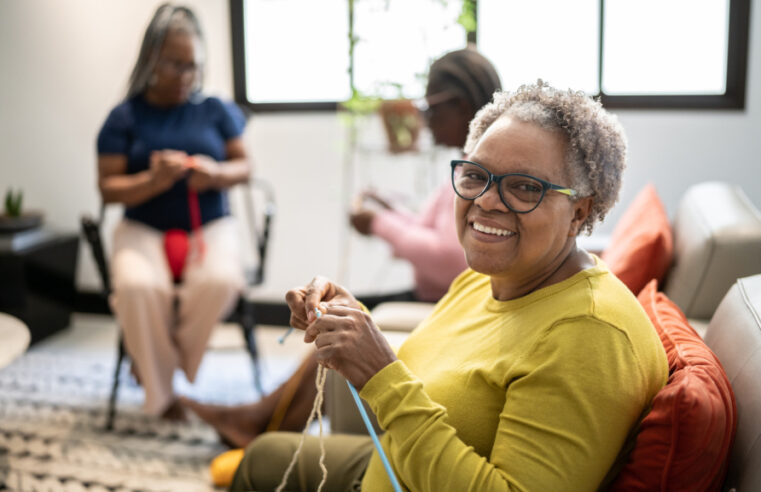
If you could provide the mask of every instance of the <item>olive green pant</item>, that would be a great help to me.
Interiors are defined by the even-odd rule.
[[[246,491],[267,492],[276,490],[298,446],[302,434],[283,432],[270,432],[257,437],[247,448],[244,457],[237,470],[230,488],[231,491]],[[322,489],[327,492],[359,491],[361,481],[374,448],[370,436],[336,434],[324,436],[325,452],[325,466],[328,471],[326,483]],[[307,435],[299,457],[288,478],[284,491],[295,492],[309,492],[316,491],[322,479],[322,472],[319,465],[320,451],[319,437]]]

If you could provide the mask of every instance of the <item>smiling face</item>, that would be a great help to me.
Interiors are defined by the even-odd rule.
[[[533,290],[553,275],[575,249],[575,237],[588,209],[588,199],[575,202],[559,192],[548,191],[537,208],[527,214],[518,214],[509,210],[501,200],[496,188],[493,184],[486,193],[474,200],[466,200],[457,196],[455,207],[458,235],[469,265],[473,270],[492,276],[492,287],[495,297],[500,299],[517,297]],[[467,159],[480,164],[494,174],[525,173],[565,187],[570,185],[566,170],[567,141],[564,135],[503,115],[488,128]]]

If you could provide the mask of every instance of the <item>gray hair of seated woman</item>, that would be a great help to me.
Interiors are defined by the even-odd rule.
[[[149,86],[155,70],[164,41],[169,33],[183,33],[192,35],[197,38],[200,50],[196,54],[199,70],[194,90],[201,90],[203,75],[203,63],[205,54],[203,34],[198,20],[192,10],[183,6],[174,6],[167,3],[158,7],[145,32],[137,59],[130,76],[127,93],[128,98],[144,92]]]
[[[565,174],[570,183],[563,183],[579,192],[578,197],[593,196],[593,204],[589,215],[580,228],[580,232],[591,233],[595,224],[603,219],[618,199],[626,157],[627,142],[623,129],[615,116],[606,111],[599,102],[579,91],[560,91],[539,80],[536,84],[524,85],[514,92],[499,92],[495,94],[493,102],[482,108],[471,122],[465,152],[470,155],[489,126],[501,116],[509,116],[523,122],[532,123],[548,130],[562,132],[567,138],[568,143]]]

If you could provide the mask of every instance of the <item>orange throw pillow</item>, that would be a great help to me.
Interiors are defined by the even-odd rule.
[[[718,359],[689,325],[682,312],[662,293],[657,292],[657,284],[653,279],[639,295],[638,299],[656,328],[668,356],[670,375],[667,385],[656,394],[651,410],[641,423],[634,447],[625,466],[610,489],[614,491],[643,491],[666,490],[673,492],[719,491],[725,476],[728,457],[735,433],[737,420],[735,401],[731,386]]]
[[[611,272],[617,276],[635,295],[642,290],[651,279],[662,280],[672,262],[673,250],[673,237],[670,223],[664,207],[653,185],[649,184],[642,189],[617,223],[612,234],[610,246],[602,253],[602,259],[608,266]]]

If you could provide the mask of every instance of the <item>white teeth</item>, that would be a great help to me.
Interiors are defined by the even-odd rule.
[[[485,226],[474,221],[473,226],[474,229],[480,232],[501,236],[510,236],[516,234],[513,232],[508,230],[495,228],[491,227]]]

